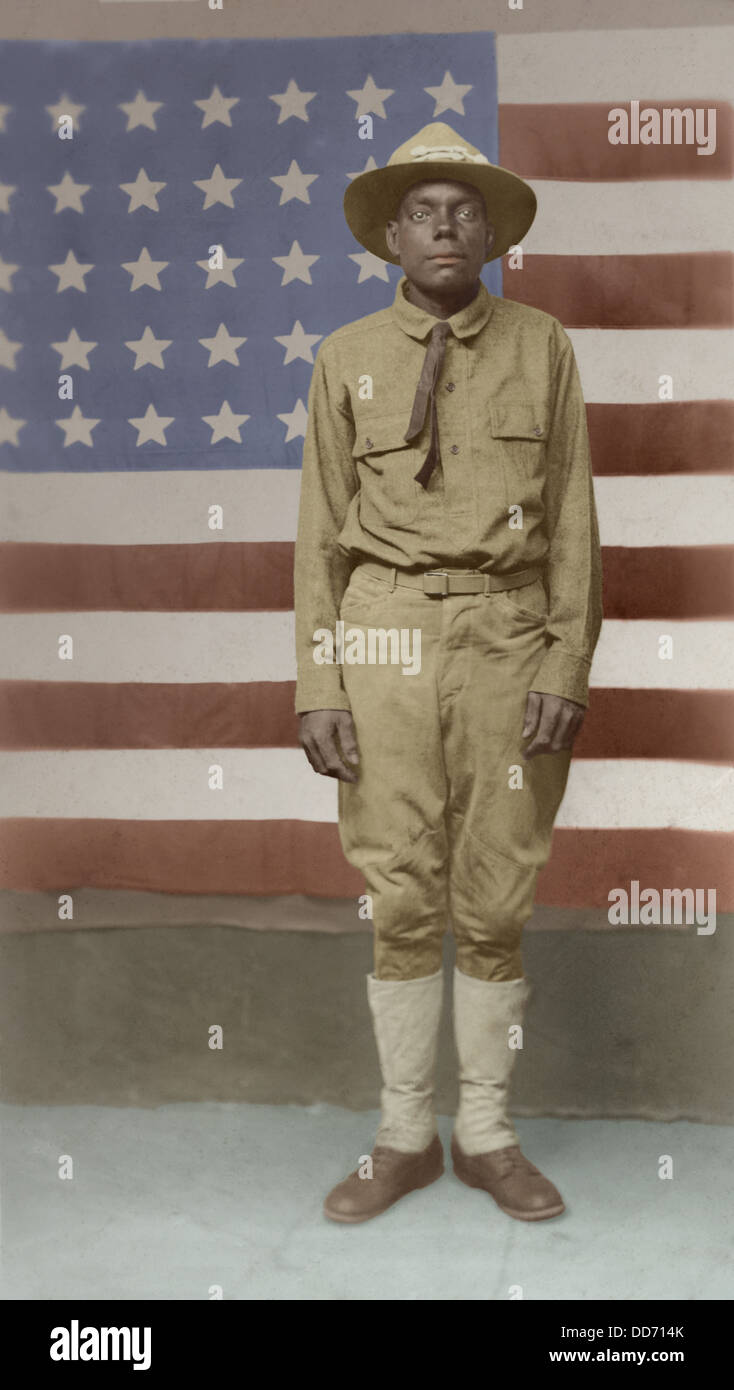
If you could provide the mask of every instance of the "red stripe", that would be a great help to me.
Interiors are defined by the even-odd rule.
[[[11,613],[70,611],[291,611],[293,606],[293,542],[100,546],[10,543],[0,546],[0,611]],[[606,618],[728,618],[734,616],[734,546],[685,546],[679,547],[603,548],[604,586],[604,612]]]
[[[694,100],[672,98],[663,102],[640,100],[640,109],[653,108],[662,114],[664,108],[716,108],[716,149],[711,155],[698,155],[696,144],[641,144],[611,145],[608,138],[610,127],[609,112],[616,106],[630,111],[629,99],[603,103],[500,104],[499,109],[499,163],[526,178],[537,179],[606,181],[611,180],[730,178],[734,172],[733,109],[729,103],[698,98]]]
[[[593,403],[586,406],[594,476],[630,476],[690,473],[732,473],[734,457],[734,401],[713,399],[696,401],[655,402],[632,405]]]
[[[34,681],[0,681],[0,747],[10,750],[148,748],[298,748],[298,718],[294,711],[293,681],[238,683],[118,683]],[[574,750],[575,758],[620,758],[689,760],[714,763],[734,761],[734,691],[601,688],[592,690],[590,706]]]
[[[220,894],[306,894],[327,897],[356,897],[366,889],[362,877],[343,857],[336,824],[299,821],[149,821],[19,818],[0,821],[0,888],[47,893],[71,892],[79,886],[171,893]],[[636,879],[645,888],[703,887],[716,889],[718,910],[734,910],[734,858],[730,834],[658,829],[593,830],[557,829],[554,834],[552,858],[539,877],[537,901],[541,906],[590,907],[607,905],[609,892]],[[55,927],[55,903],[48,902],[48,918],[38,920],[39,930]]]
[[[618,619],[725,619],[734,616],[734,547],[712,546],[708,547],[651,547],[643,548],[603,547],[604,617]]]
[[[734,257],[728,252],[647,255],[524,255],[521,269],[509,269],[506,257],[503,263],[503,297],[552,313],[566,327],[617,329],[688,328],[730,328],[734,322]]]

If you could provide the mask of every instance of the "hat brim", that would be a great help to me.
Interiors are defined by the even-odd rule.
[[[387,166],[361,174],[350,183],[344,193],[344,212],[347,223],[358,242],[373,254],[390,263],[400,265],[400,259],[389,251],[385,236],[385,222],[395,220],[401,198],[410,186],[429,180],[449,180],[469,183],[483,195],[489,221],[495,226],[495,241],[485,263],[500,257],[523,239],[532,224],[537,208],[536,194],[523,179],[500,166],[448,161],[426,161],[419,164]]]

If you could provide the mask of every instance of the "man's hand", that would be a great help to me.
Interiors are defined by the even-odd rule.
[[[521,738],[535,735],[522,754],[525,760],[541,754],[552,753],[571,747],[582,725],[585,713],[585,707],[571,700],[551,694],[529,691],[527,699],[524,723]]]
[[[342,757],[339,749],[351,762],[358,763],[359,759],[354,722],[350,711],[336,709],[325,709],[301,713],[299,740],[313,769],[320,774],[334,777],[347,782],[357,782],[358,773]]]

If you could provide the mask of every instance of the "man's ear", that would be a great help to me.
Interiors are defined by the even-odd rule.
[[[486,253],[488,256],[494,245],[496,237],[496,230],[494,224],[490,222],[487,223],[486,248]]]
[[[393,256],[399,253],[398,221],[391,220],[386,223],[385,232],[385,237],[388,248]]]

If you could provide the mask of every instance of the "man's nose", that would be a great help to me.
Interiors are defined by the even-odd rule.
[[[441,211],[436,214],[433,224],[433,232],[435,237],[455,234],[456,227],[452,218],[447,212]]]

